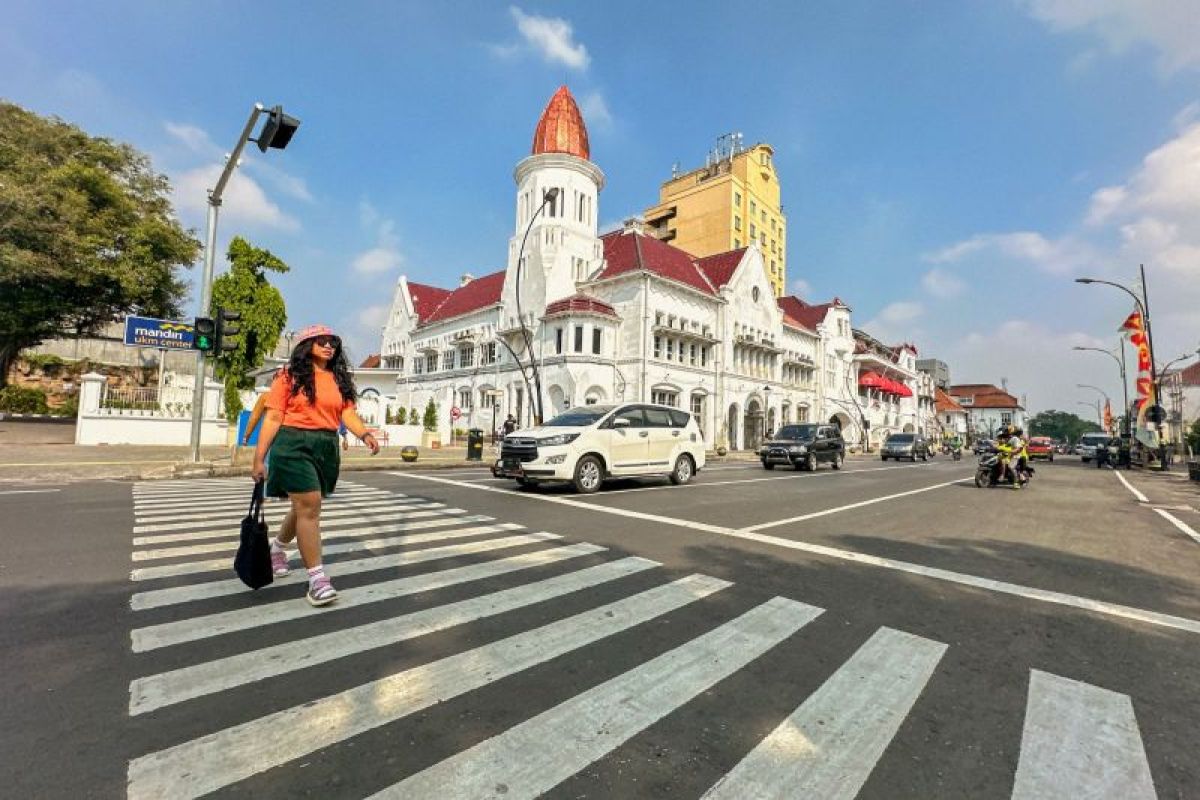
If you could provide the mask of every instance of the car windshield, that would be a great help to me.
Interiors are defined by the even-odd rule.
[[[887,443],[892,444],[903,444],[912,443],[914,440],[914,434],[897,434],[888,437]]]
[[[1081,437],[1080,444],[1093,445],[1100,443],[1106,443],[1109,438],[1106,434],[1088,434]]]
[[[584,427],[594,424],[611,412],[616,407],[609,405],[589,405],[570,409],[545,423],[544,427]]]
[[[779,440],[805,440],[815,438],[817,427],[816,425],[788,425],[783,427],[772,437]]]

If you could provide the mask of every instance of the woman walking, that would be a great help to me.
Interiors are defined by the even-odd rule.
[[[312,325],[300,331],[288,365],[275,376],[266,400],[266,414],[258,440],[252,473],[256,481],[267,479],[266,495],[290,499],[292,505],[271,545],[273,574],[282,577],[289,573],[287,546],[296,539],[308,576],[307,601],[314,606],[324,606],[338,597],[323,568],[319,525],[322,499],[334,491],[340,467],[338,428],[342,424],[376,455],[380,446],[356,413],[354,384],[340,340],[328,326]],[[264,462],[269,449],[271,462],[269,475]]]

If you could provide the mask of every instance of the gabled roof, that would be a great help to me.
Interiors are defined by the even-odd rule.
[[[837,305],[841,305],[841,301],[836,298],[831,302],[818,305],[811,305],[795,296],[785,296],[777,299],[777,304],[784,313],[786,322],[789,317],[800,325],[811,330],[815,330],[817,325],[824,321],[829,309]]]
[[[457,317],[499,304],[504,284],[505,270],[501,270],[478,278],[447,293],[445,298],[428,317],[422,316],[419,324],[424,325]]]
[[[947,393],[953,397],[972,397],[971,408],[1021,408],[1020,404],[1014,396],[991,384],[964,384],[951,386]]]
[[[409,281],[407,284],[410,296],[420,322],[424,322],[451,293],[449,290]]]
[[[545,316],[550,316],[558,314],[587,313],[608,316],[619,319],[619,315],[611,305],[599,299],[580,293],[552,302],[546,307]]]
[[[733,250],[697,259],[695,265],[705,276],[712,285],[718,289],[722,288],[730,282],[734,273],[741,262],[748,248],[739,248]]]
[[[359,368],[378,368],[381,363],[381,354],[371,354],[359,364]]]
[[[600,238],[604,246],[605,268],[595,279],[602,280],[626,273],[644,270],[711,295],[717,295],[716,288],[699,268],[691,255],[669,244],[637,232],[620,230],[612,232]]]
[[[938,413],[965,413],[965,409],[941,388],[935,389],[935,408]]]

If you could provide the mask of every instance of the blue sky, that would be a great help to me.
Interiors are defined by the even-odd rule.
[[[1072,354],[1071,345],[1112,347],[1128,305],[1114,289],[1076,286],[1070,278],[1086,273],[1132,283],[1139,261],[1147,264],[1156,347],[1162,362],[1200,344],[1200,21],[1193,0],[766,3],[424,3],[140,2],[76,3],[9,1],[0,38],[0,96],[144,149],[173,182],[179,216],[202,234],[204,195],[254,102],[281,103],[304,123],[287,151],[249,152],[222,210],[221,242],[237,232],[282,256],[294,269],[281,282],[294,326],[325,319],[343,329],[360,357],[372,350],[398,274],[441,285],[502,267],[513,218],[512,166],[526,155],[540,110],[558,85],[567,82],[584,110],[595,160],[608,176],[599,215],[611,224],[652,204],[673,163],[697,167],[718,135],[732,130],[775,146],[789,228],[789,280],[800,295],[817,302],[836,294],[854,307],[855,324],[888,341],[912,340],[924,354],[948,360],[955,381],[1007,382],[1034,410],[1055,407],[1086,413],[1077,403],[1093,397],[1075,383],[1093,383],[1119,395],[1115,367],[1100,354]]]

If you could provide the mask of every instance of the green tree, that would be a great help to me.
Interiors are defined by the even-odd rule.
[[[280,291],[268,282],[267,271],[282,274],[290,271],[288,265],[267,250],[255,247],[240,237],[235,237],[229,245],[228,254],[230,269],[213,281],[211,313],[215,316],[218,307],[241,313],[237,349],[218,354],[215,359],[217,378],[225,383],[225,410],[230,423],[236,419],[242,408],[238,390],[253,388],[254,380],[246,374],[262,365],[266,354],[274,351],[287,320],[285,304]]]
[[[0,102],[0,387],[5,386],[10,365],[21,349],[61,335],[85,335],[129,312],[176,319],[187,290],[180,271],[196,260],[200,245],[191,232],[183,229],[172,213],[167,178],[153,171],[149,158],[128,145],[93,136],[59,119],[42,117],[10,103]]]
[[[407,414],[408,424],[413,425],[418,424],[419,416],[416,408],[414,407],[409,409]]]
[[[1193,455],[1200,456],[1200,419],[1196,419],[1191,426],[1187,436],[1187,443],[1190,448]]]
[[[1083,419],[1072,413],[1050,409],[1034,415],[1029,422],[1029,435],[1047,436],[1057,440],[1074,442],[1085,433],[1102,431],[1101,426],[1094,422]]]
[[[431,397],[424,411],[423,423],[424,430],[432,432],[437,430],[438,424],[438,410],[437,405]]]
[[[394,414],[394,424],[403,425],[407,423],[407,410],[403,407],[399,407]]]

